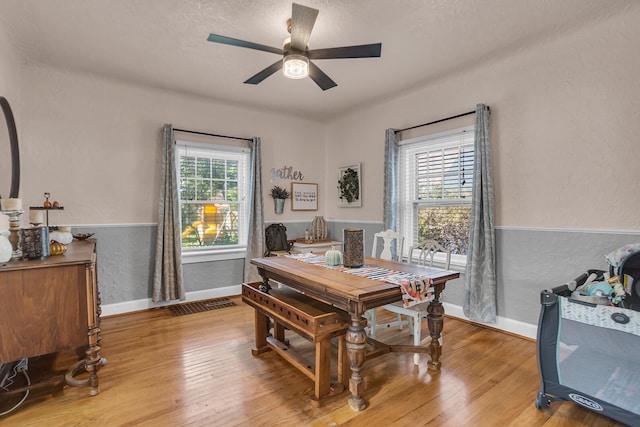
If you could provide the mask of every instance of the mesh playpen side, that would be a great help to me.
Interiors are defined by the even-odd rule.
[[[565,286],[541,292],[541,308],[537,338],[537,352],[541,386],[535,405],[539,409],[550,407],[551,402],[559,400],[572,401],[598,413],[631,426],[640,426],[640,312],[612,306],[590,304],[568,298],[571,293]]]

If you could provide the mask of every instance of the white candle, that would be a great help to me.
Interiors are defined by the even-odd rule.
[[[41,210],[30,210],[29,213],[29,223],[34,224],[43,224],[45,221],[45,211]]]
[[[1,199],[1,206],[3,211],[12,211],[21,210],[22,208],[22,200],[17,198],[10,198],[8,199]]]

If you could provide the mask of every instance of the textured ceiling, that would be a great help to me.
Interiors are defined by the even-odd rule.
[[[382,58],[318,60],[314,62],[337,83],[337,87],[323,92],[310,79],[289,80],[276,73],[257,86],[243,84],[244,80],[276,61],[276,54],[207,42],[208,33],[214,33],[280,48],[287,34],[286,23],[291,14],[290,0],[0,0],[0,23],[3,31],[21,54],[25,63],[50,65],[198,95],[246,106],[293,114],[316,120],[326,120],[363,105],[410,90],[450,73],[507,55],[532,44],[625,11],[640,2],[633,0],[299,0],[301,4],[320,10],[309,44],[314,49],[382,42]]]

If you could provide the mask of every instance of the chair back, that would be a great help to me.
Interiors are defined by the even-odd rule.
[[[450,250],[445,248],[436,241],[429,239],[423,241],[416,245],[414,245],[409,248],[408,259],[409,264],[413,262],[413,251],[419,251],[418,262],[419,265],[432,267],[434,258],[437,253],[441,253],[445,254],[445,258],[444,269],[448,270],[450,266],[451,254]]]
[[[373,242],[372,257],[376,257],[387,260],[402,261],[404,241],[404,236],[389,229],[383,232],[375,233]],[[380,239],[382,238],[383,246],[379,257],[377,254],[377,244]],[[395,241],[395,246],[396,254],[393,256],[392,248]]]

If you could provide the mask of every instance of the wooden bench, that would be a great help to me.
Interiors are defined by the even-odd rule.
[[[242,284],[242,300],[255,309],[255,342],[256,348],[251,351],[254,356],[273,350],[315,382],[314,395],[311,400],[313,406],[319,407],[325,398],[339,394],[347,388],[351,373],[347,356],[345,335],[350,323],[349,316],[344,312],[287,287],[273,288],[266,293],[259,289],[261,282]],[[311,361],[290,347],[285,337],[285,329],[289,329],[315,344],[315,360]],[[331,383],[331,338],[338,338],[337,383]],[[273,319],[273,336],[269,332],[269,319]]]

